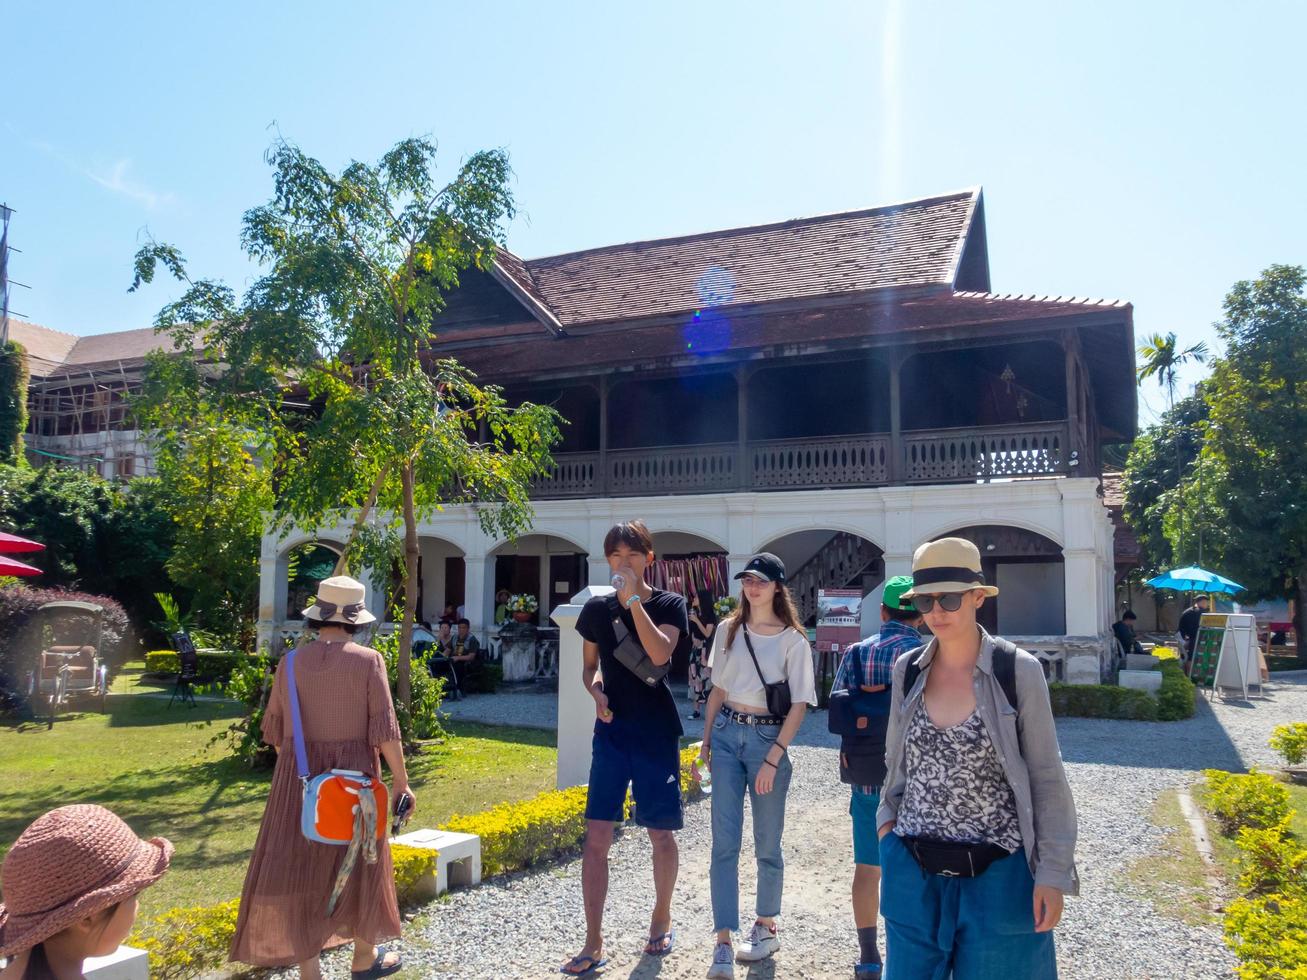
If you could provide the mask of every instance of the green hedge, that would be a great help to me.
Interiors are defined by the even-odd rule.
[[[1054,715],[1061,716],[1152,721],[1172,721],[1191,717],[1195,709],[1195,688],[1185,675],[1182,668],[1175,661],[1163,661],[1161,665],[1162,685],[1156,698],[1143,691],[1112,685],[1078,685],[1055,683],[1049,685]]]
[[[501,663],[483,663],[480,670],[471,673],[462,679],[460,685],[464,693],[475,694],[496,693],[503,682],[503,668]]]
[[[249,655],[238,652],[200,652],[198,656],[198,671],[200,676],[206,680],[226,683],[235,669],[239,666],[252,660]],[[145,656],[145,674],[152,675],[175,676],[180,670],[179,655],[174,651],[150,651]]]

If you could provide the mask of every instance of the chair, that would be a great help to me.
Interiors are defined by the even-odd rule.
[[[179,695],[184,703],[188,703],[193,707],[198,707],[193,692],[193,685],[199,675],[198,653],[189,635],[185,631],[172,634],[171,641],[179,656],[179,669],[174,689],[168,705],[170,709],[174,701]]]

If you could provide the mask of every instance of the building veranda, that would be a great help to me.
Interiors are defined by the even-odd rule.
[[[1124,302],[992,293],[982,194],[978,189],[868,210],[610,247],[527,261],[501,250],[490,272],[468,274],[437,319],[433,355],[455,357],[512,398],[553,404],[568,421],[552,477],[536,486],[533,533],[511,542],[483,535],[473,507],[449,507],[421,524],[420,619],[435,621],[447,606],[462,607],[477,633],[490,630],[500,590],[536,596],[539,622],[586,585],[608,583],[601,538],[615,520],[639,516],[649,524],[670,576],[707,559],[735,574],[753,552],[770,549],[785,560],[805,617],[815,612],[816,589],[857,587],[874,596],[886,577],[908,572],[915,547],[944,533],[970,537],[982,551],[987,578],[1003,591],[985,610],[988,626],[1040,653],[1052,678],[1094,684],[1109,670],[1116,570],[1115,533],[1101,490],[1103,446],[1133,439],[1136,411],[1132,309]],[[299,599],[287,573],[297,548],[339,549],[348,529],[323,527],[264,537],[258,622],[261,643],[298,630]]]

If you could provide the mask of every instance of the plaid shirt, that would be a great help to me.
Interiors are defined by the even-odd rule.
[[[848,647],[833,682],[833,690],[854,689],[860,686],[891,685],[893,668],[899,656],[923,645],[923,638],[915,628],[894,620],[884,622],[880,633]]]
[[[921,646],[924,639],[915,628],[894,620],[884,622],[880,633],[848,647],[833,682],[832,690],[855,689],[860,686],[892,685],[894,663],[900,656]],[[879,793],[881,786],[856,786],[864,794]]]

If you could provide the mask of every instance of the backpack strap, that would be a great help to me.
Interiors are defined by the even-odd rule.
[[[309,777],[309,769],[305,744],[302,728],[301,714],[294,669],[294,660],[298,649],[293,649],[285,656],[284,660],[287,676],[294,748],[299,779],[306,784]]]
[[[1017,691],[1015,665],[1018,648],[1008,640],[996,636],[993,640],[992,669],[995,677],[1009,705],[1019,711],[1019,700]],[[921,672],[920,658],[927,647],[923,646],[912,653],[905,670],[903,688],[905,699],[912,690]]]
[[[605,599],[609,614],[613,626],[616,642],[620,645],[630,633],[621,617],[621,608],[615,594],[609,594]]]

